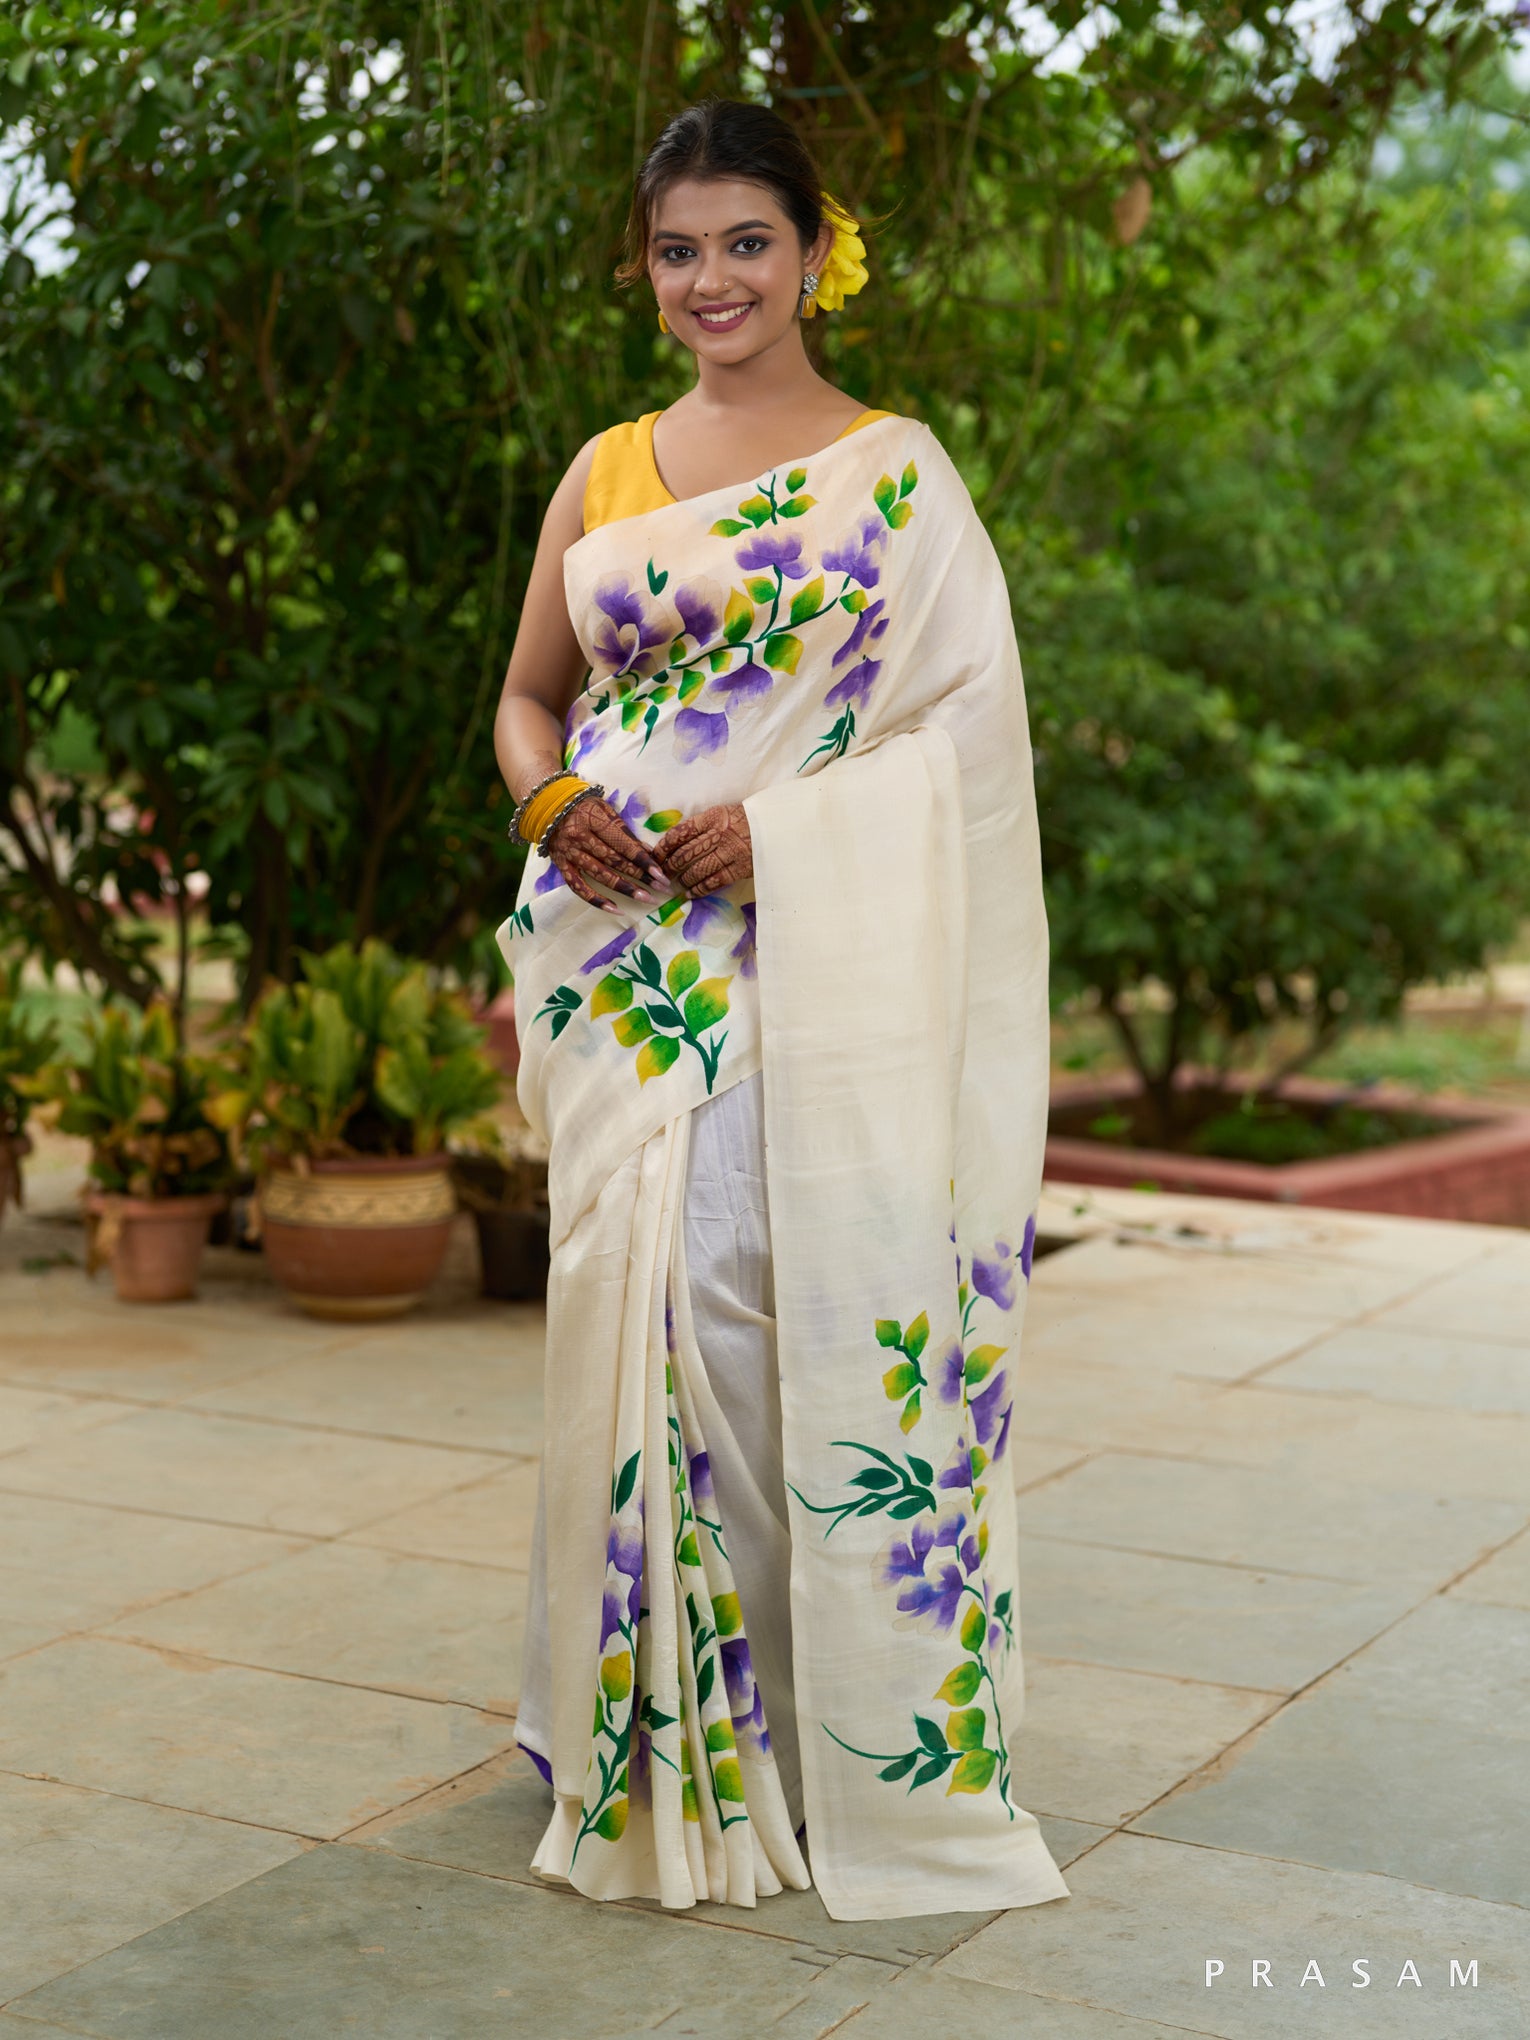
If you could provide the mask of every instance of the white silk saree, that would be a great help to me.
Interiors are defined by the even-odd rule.
[[[1047,1094],[1047,950],[1023,684],[1002,571],[958,474],[927,427],[883,418],[747,488],[714,492],[594,529],[565,555],[568,607],[592,670],[569,718],[568,762],[597,779],[642,841],[705,806],[742,801],[754,844],[753,881],[702,900],[621,901],[622,923],[581,903],[536,854],[499,938],[515,976],[523,1111],[551,1139],[545,1559],[551,1642],[551,1818],[535,1867],[593,1897],[740,1903],[810,1881],[750,1656],[748,1628],[709,1474],[707,1425],[718,1421],[689,1307],[681,1210],[691,1115],[707,1099],[761,1071],[784,1468],[790,1500],[790,1621],[796,1733],[812,1880],[835,1919],[1025,1906],[1068,1895],[1014,1778],[1023,1693],[1009,1421],[1040,1184]]]

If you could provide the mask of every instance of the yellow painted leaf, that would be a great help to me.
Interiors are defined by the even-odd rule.
[[[645,1011],[633,1009],[613,1019],[613,1031],[618,1041],[625,1047],[635,1047],[653,1033],[652,1024]]]
[[[963,1618],[960,1634],[963,1649],[976,1653],[981,1647],[986,1635],[986,1617],[982,1607],[975,1603],[969,1606]]]
[[[671,960],[666,975],[667,984],[672,997],[677,998],[697,982],[700,976],[700,964],[699,953],[693,949],[679,951]]]
[[[961,1793],[978,1793],[986,1789],[993,1775],[997,1761],[995,1753],[988,1749],[975,1749],[963,1755],[953,1770],[946,1797]]]
[[[624,1796],[606,1808],[595,1825],[594,1832],[607,1841],[615,1842],[620,1839],[625,1830],[628,1813],[628,1801]]]
[[[967,1707],[952,1712],[947,1720],[946,1737],[951,1747],[966,1751],[975,1750],[981,1747],[986,1723],[985,1711],[980,1707]]]
[[[735,1634],[742,1626],[741,1606],[736,1591],[725,1595],[712,1597],[712,1605],[714,1624],[719,1635],[726,1637]]]
[[[705,1736],[708,1749],[715,1755],[729,1755],[735,1752],[736,1744],[731,1721],[726,1716],[706,1727]]]
[[[790,622],[795,625],[816,614],[824,605],[825,585],[822,576],[817,576],[802,587],[793,598],[790,611]]]
[[[715,976],[701,980],[686,998],[683,1009],[687,1024],[693,1034],[699,1034],[722,1019],[729,1010],[727,988],[731,978]]]
[[[755,607],[749,596],[738,590],[730,591],[725,613],[723,635],[729,644],[736,644],[748,637],[754,624]]]
[[[623,1011],[632,1005],[633,987],[630,980],[610,973],[599,981],[591,996],[590,1014],[593,1019],[608,1014]]]
[[[604,1658],[600,1666],[600,1683],[608,1699],[615,1701],[623,1700],[630,1694],[632,1683],[632,1661],[630,1651],[624,1650]]]
[[[655,1035],[646,1041],[638,1053],[635,1066],[641,1084],[669,1070],[678,1058],[680,1050],[678,1041],[670,1036]]]
[[[737,1759],[731,1756],[720,1759],[715,1765],[713,1771],[714,1786],[718,1799],[741,1804],[745,1796],[742,1776]]]
[[[982,1673],[979,1664],[969,1660],[952,1670],[935,1693],[935,1698],[955,1707],[966,1706],[975,1696],[981,1685]]]

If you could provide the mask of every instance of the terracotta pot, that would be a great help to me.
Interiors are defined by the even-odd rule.
[[[549,1212],[546,1206],[532,1210],[473,1210],[479,1240],[483,1295],[496,1300],[537,1301],[545,1296],[549,1270]]]
[[[141,1200],[97,1191],[87,1198],[87,1207],[94,1221],[92,1248],[94,1257],[111,1260],[117,1299],[126,1302],[164,1302],[189,1299],[196,1295],[199,1265],[212,1217],[224,1207],[225,1199],[218,1193]]]
[[[261,1180],[258,1197],[263,1245],[273,1276],[297,1306],[317,1317],[362,1320],[400,1315],[418,1303],[445,1260],[456,1204],[446,1155],[419,1157],[369,1157],[311,1163],[310,1172],[274,1171]]]

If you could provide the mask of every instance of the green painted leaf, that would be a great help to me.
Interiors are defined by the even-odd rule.
[[[620,711],[620,719],[622,727],[625,731],[630,731],[636,727],[642,718],[645,704],[640,698],[632,697],[623,702]]]
[[[790,633],[777,633],[766,638],[763,651],[764,664],[769,668],[795,673],[802,649],[802,640]]]
[[[974,1698],[982,1683],[982,1669],[976,1661],[967,1660],[950,1672],[933,1697],[955,1707],[964,1707]]]
[[[884,474],[875,485],[873,491],[874,500],[879,510],[886,516],[897,502],[897,486],[889,475]]]
[[[679,682],[678,697],[682,704],[690,703],[706,684],[705,675],[698,669],[690,669]],[[651,821],[647,826],[652,826]]]
[[[617,1477],[613,1493],[613,1511],[619,1511],[632,1496],[641,1462],[641,1450],[637,1450],[625,1461]]]
[[[794,494],[802,489],[807,479],[807,473],[804,467],[793,468],[786,478],[786,486],[789,493]]]
[[[721,1020],[729,1010],[727,988],[731,978],[716,976],[702,980],[687,996],[684,1003],[685,1020],[692,1033],[698,1035]]]
[[[891,1762],[877,1773],[880,1780],[888,1782],[896,1782],[906,1775],[920,1761],[920,1754],[917,1750]]]
[[[986,1712],[980,1707],[968,1707],[953,1712],[948,1719],[946,1731],[947,1740],[953,1748],[964,1751],[981,1748],[986,1724]]]
[[[806,583],[793,598],[790,611],[790,622],[795,625],[816,614],[824,606],[825,584],[821,575]]]
[[[709,1656],[704,1658],[698,1668],[696,1680],[698,1702],[704,1704],[710,1696],[715,1681],[716,1665],[716,1658]]]
[[[972,1447],[969,1456],[969,1464],[974,1483],[989,1464],[988,1454],[980,1447]]]
[[[748,528],[743,522],[726,518],[717,521],[710,528],[710,535],[732,537],[740,534]]]
[[[896,1487],[898,1483],[897,1476],[891,1470],[881,1467],[870,1467],[852,1476],[848,1484],[870,1490],[884,1490]]]
[[[886,513],[888,524],[894,529],[901,529],[907,524],[913,513],[912,505],[901,501]]]
[[[839,597],[842,608],[855,615],[867,607],[868,597],[864,589],[856,588]]]
[[[761,575],[748,578],[745,583],[746,590],[755,602],[762,605],[770,603],[776,594],[776,584],[770,577]]]
[[[933,1472],[931,1463],[910,1452],[907,1456],[907,1467],[915,1478],[928,1486],[932,1482]]]
[[[916,1390],[909,1398],[904,1407],[899,1419],[900,1430],[906,1435],[919,1423],[921,1412],[921,1399],[920,1392]]]
[[[655,597],[661,594],[668,580],[668,571],[662,571],[656,572],[652,558],[647,563],[647,578],[650,591]]]
[[[684,1033],[684,1020],[673,1005],[666,1001],[650,1003],[643,1009],[657,1030],[678,1035]]]
[[[741,1606],[736,1591],[725,1595],[712,1597],[712,1606],[714,1623],[718,1634],[725,1637],[734,1635],[742,1626]]]
[[[658,956],[646,941],[636,945],[632,955],[632,960],[644,982],[656,990],[660,988],[662,981],[661,969]]]
[[[801,516],[816,503],[817,498],[804,494],[792,497],[780,506],[778,515],[785,520]]]
[[[701,969],[699,953],[693,949],[679,951],[670,961],[666,975],[667,984],[671,995],[677,998],[698,981]]]
[[[899,1321],[891,1319],[878,1319],[875,1325],[875,1335],[878,1343],[884,1347],[900,1347],[902,1342],[902,1328]]]
[[[961,1625],[960,1638],[963,1648],[974,1653],[980,1650],[986,1635],[986,1617],[982,1607],[975,1603],[967,1608]]]
[[[653,916],[661,925],[667,925],[687,911],[690,903],[688,899],[682,896],[665,902],[655,912]]]
[[[640,1083],[644,1083],[668,1070],[678,1058],[680,1050],[678,1041],[665,1037],[656,1037],[645,1042],[636,1059],[636,1068]]]
[[[884,1391],[889,1400],[900,1400],[920,1385],[921,1377],[918,1368],[906,1360],[898,1363],[885,1372],[882,1378]]]
[[[648,815],[642,826],[650,832],[661,833],[676,825],[681,818],[681,810],[660,810]],[[703,684],[699,676],[689,676],[697,679],[698,685]],[[684,693],[684,685],[682,685],[682,698]]]
[[[601,1660],[599,1676],[601,1686],[608,1699],[615,1701],[625,1700],[630,1693],[632,1684],[632,1660],[630,1651],[624,1649]]]
[[[732,1754],[737,1748],[731,1721],[725,1717],[707,1726],[705,1733],[706,1745],[710,1752],[719,1755]]]
[[[755,606],[748,596],[739,590],[731,590],[725,612],[723,635],[729,644],[737,644],[748,637],[754,624]]]
[[[996,1753],[989,1749],[975,1749],[962,1756],[956,1765],[947,1789],[947,1796],[959,1793],[979,1793],[986,1789],[992,1778],[997,1761]]]
[[[965,1379],[968,1386],[975,1385],[986,1377],[997,1360],[1003,1356],[1007,1348],[992,1344],[986,1344],[976,1347],[965,1359]]]
[[[741,502],[738,507],[740,515],[756,528],[770,520],[774,508],[766,495],[757,493]]]
[[[714,675],[726,672],[732,663],[733,655],[731,648],[721,648],[710,651],[707,655],[709,666]]]
[[[1011,1607],[1012,1591],[1006,1588],[994,1600],[994,1612],[997,1618],[1002,1621],[1008,1617]]]
[[[590,1007],[591,1018],[598,1018],[610,1013],[622,1011],[632,1005],[633,987],[630,980],[612,973],[602,978],[596,986],[591,996]]]
[[[741,1803],[744,1799],[744,1786],[741,1771],[736,1757],[724,1757],[713,1767],[713,1783],[718,1799],[734,1803]]]
[[[943,1757],[947,1746],[943,1731],[934,1720],[916,1713],[913,1718],[915,1730],[919,1740],[926,1750]]]
[[[936,1757],[931,1757],[915,1775],[911,1781],[910,1790],[929,1782],[933,1781],[944,1775],[952,1759],[946,1754]]]
[[[673,639],[670,647],[669,656],[671,663],[677,662],[685,656],[687,641],[683,634]]]
[[[910,461],[903,470],[899,490],[900,498],[909,496],[917,485],[918,477],[917,468],[914,462]]]
[[[901,1498],[889,1508],[887,1512],[892,1520],[897,1521],[906,1520],[913,1516],[930,1512],[934,1507],[933,1497],[922,1492],[917,1494]]]
[[[625,1047],[634,1048],[653,1033],[652,1025],[645,1011],[633,1010],[619,1016],[613,1020],[613,1031],[617,1040]]]
[[[700,1555],[694,1531],[687,1531],[681,1540],[677,1550],[677,1561],[684,1566],[700,1567]]]
[[[927,1314],[922,1311],[908,1327],[904,1335],[903,1348],[911,1360],[917,1360],[924,1349],[929,1337],[929,1325]]]
[[[612,1842],[618,1841],[624,1833],[628,1814],[628,1800],[624,1797],[615,1801],[605,1809],[596,1823],[593,1831],[603,1839]]]

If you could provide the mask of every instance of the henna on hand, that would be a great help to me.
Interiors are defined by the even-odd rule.
[[[651,884],[666,885],[667,878],[648,849],[639,842],[607,801],[593,798],[582,800],[552,824],[541,840],[545,855],[556,866],[578,899],[618,915],[620,910],[593,890],[595,882],[644,902],[654,899]]]
[[[668,877],[692,896],[703,896],[750,877],[753,871],[752,842],[746,813],[741,803],[708,808],[679,822],[662,837],[654,853]]]

